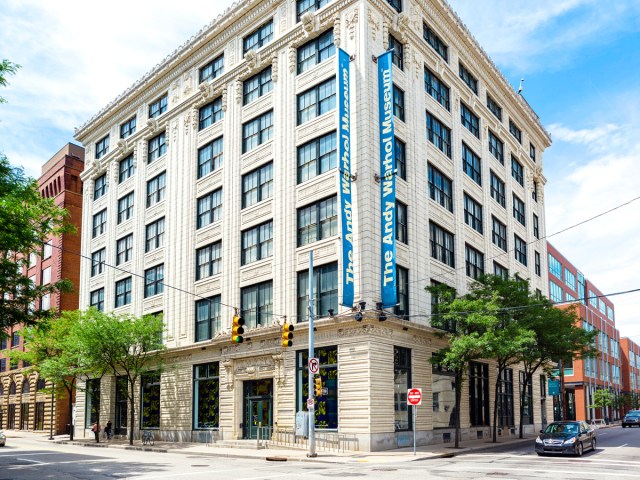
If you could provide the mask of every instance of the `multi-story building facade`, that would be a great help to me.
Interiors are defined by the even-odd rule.
[[[38,184],[42,196],[53,199],[56,205],[64,207],[69,213],[67,220],[77,231],[50,238],[43,246],[41,255],[32,254],[24,271],[35,285],[44,285],[66,279],[72,283],[74,292],[45,295],[35,308],[60,311],[77,309],[80,273],[80,239],[82,215],[82,182],[80,177],[84,167],[84,149],[77,145],[69,143],[44,164]],[[44,388],[52,385],[36,373],[27,373],[27,366],[21,361],[11,360],[11,352],[25,348],[20,332],[22,327],[18,325],[7,331],[8,337],[0,346],[0,428],[29,430],[65,433],[72,423],[69,417],[68,398],[54,398],[41,392]]]
[[[640,345],[633,341],[627,337],[623,337],[620,341],[622,361],[622,391],[623,401],[621,406],[622,410],[621,414],[625,414],[628,410],[640,408]]]
[[[325,389],[315,408],[317,427],[353,440],[347,448],[378,451],[406,443],[414,432],[406,399],[407,387],[422,387],[427,400],[417,411],[417,443],[449,441],[452,433],[453,387],[450,374],[430,364],[431,355],[443,345],[430,324],[431,300],[424,287],[441,281],[463,292],[480,273],[512,274],[529,279],[533,288],[547,293],[544,209],[542,155],[551,142],[535,113],[506,80],[444,1],[297,0],[250,0],[234,5],[79,129],[75,137],[87,147],[82,250],[86,258],[81,267],[81,306],[137,315],[163,313],[169,371],[143,379],[138,391],[142,414],[137,427],[155,429],[164,439],[188,439],[213,426],[226,438],[253,438],[259,424],[281,431],[294,428],[297,411],[306,411],[309,253],[314,257],[315,346]],[[464,438],[488,437],[496,367],[488,361],[471,364],[461,412]],[[89,428],[96,416],[113,418],[118,431],[126,432],[125,382],[107,377],[78,395],[78,427]],[[544,381],[524,388],[512,371],[503,380],[501,427],[515,427],[521,391],[528,392],[527,429],[546,420]],[[378,56],[392,48],[392,78],[385,76],[387,117],[379,113]],[[389,146],[388,171],[381,171],[379,119],[396,123]],[[232,345],[229,332],[235,311],[246,320],[244,343]],[[293,348],[281,347],[281,324],[286,321],[295,324]],[[396,199],[381,205],[381,186],[394,178]],[[395,276],[388,286],[397,299],[389,306],[382,292],[383,276]],[[336,59],[349,63],[349,78]],[[351,154],[345,170],[345,151]]]
[[[582,328],[588,331],[598,330],[596,342],[599,356],[592,358],[574,359],[571,365],[563,365],[564,377],[566,414],[568,419],[587,420],[616,420],[620,414],[613,406],[604,410],[592,408],[594,392],[599,389],[609,389],[613,397],[619,396],[622,390],[622,355],[619,332],[615,325],[614,304],[551,244],[547,242],[549,276],[549,297],[552,302],[567,304],[575,301]],[[560,397],[554,397],[555,417],[560,418]]]

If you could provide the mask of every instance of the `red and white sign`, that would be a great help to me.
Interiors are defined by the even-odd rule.
[[[307,401],[307,406],[308,410],[314,410],[315,404],[314,398],[308,398]]]
[[[422,389],[420,388],[413,388],[408,390],[407,397],[407,401],[409,405],[417,406],[422,404]]]
[[[310,358],[308,362],[308,367],[311,374],[317,374],[319,371],[319,359],[315,357],[314,358]]]

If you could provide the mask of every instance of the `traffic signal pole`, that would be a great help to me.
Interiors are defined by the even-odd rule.
[[[316,457],[317,455],[315,448],[315,408],[314,387],[313,374],[308,370],[308,400],[307,404],[308,408],[309,428],[309,450],[308,457]],[[311,250],[309,253],[309,320],[308,322],[309,334],[308,360],[314,358],[314,325],[313,302],[313,253]]]

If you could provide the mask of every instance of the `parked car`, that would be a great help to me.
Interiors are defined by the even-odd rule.
[[[6,442],[6,436],[2,430],[0,430],[0,447],[4,447]]]
[[[627,413],[623,419],[622,424],[623,428],[636,426],[640,427],[640,410],[632,410]]]
[[[584,421],[559,421],[548,424],[545,430],[541,430],[539,435],[535,441],[535,450],[538,455],[553,454],[567,454],[581,456],[586,448],[590,448],[595,451],[597,443],[596,436],[596,430],[592,428]]]

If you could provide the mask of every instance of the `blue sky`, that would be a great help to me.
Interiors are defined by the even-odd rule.
[[[450,4],[515,89],[524,77],[524,96],[538,114],[555,143],[544,153],[545,194],[547,235],[556,232],[640,196],[640,1],[628,0],[449,0]],[[98,15],[81,0],[3,0],[0,6],[0,55],[24,66],[1,94],[11,103],[0,106],[0,148],[14,164],[23,165],[28,174],[38,178],[41,165],[74,136],[72,132],[232,4],[230,0],[154,0],[152,9],[147,2],[111,0]],[[606,294],[640,288],[640,199],[607,215],[549,239],[554,245]],[[640,293],[610,297],[616,306],[616,322],[622,334],[640,342]]]

